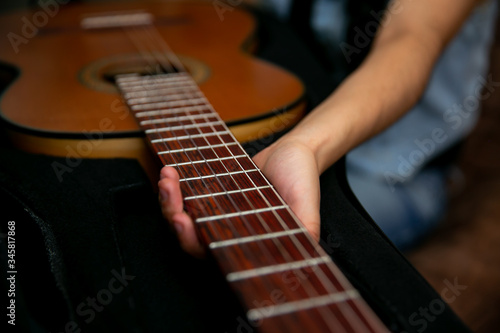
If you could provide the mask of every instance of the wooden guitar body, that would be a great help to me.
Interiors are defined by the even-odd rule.
[[[0,61],[17,69],[20,74],[6,90],[0,100],[0,116],[8,128],[15,145],[26,151],[75,158],[110,157],[137,157],[148,171],[157,172],[137,123],[121,100],[112,78],[117,74],[137,72],[150,74],[158,70],[152,63],[154,58],[164,55],[165,49],[156,37],[161,37],[177,55],[198,84],[202,91],[240,142],[256,139],[290,127],[301,118],[304,108],[304,87],[298,79],[278,67],[255,58],[248,53],[254,41],[255,21],[248,13],[236,9],[225,13],[223,20],[211,3],[199,4],[174,1],[157,3],[139,3],[60,5],[57,14],[44,13],[42,9],[18,12],[3,16],[0,20],[0,32],[11,43],[0,48]],[[152,23],[160,36],[152,36],[143,30],[126,27],[119,22],[111,27],[98,23],[90,27],[83,27],[85,18],[107,14],[145,13],[152,16]],[[39,20],[43,13],[47,18],[46,23]]]

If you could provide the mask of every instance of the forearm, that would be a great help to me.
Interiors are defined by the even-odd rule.
[[[342,85],[328,98],[302,121],[290,134],[288,139],[297,140],[307,145],[314,151],[320,173],[348,151],[387,127],[403,114],[417,101],[423,90],[431,71],[436,55],[426,54],[423,50],[416,52],[417,48],[424,49],[418,43],[410,37],[397,37],[402,40],[389,41],[384,45],[375,48],[360,68],[344,81]]]
[[[377,38],[369,55],[362,65],[339,86],[336,91],[312,112],[282,140],[305,145],[311,149],[315,155],[319,173],[321,173],[345,153],[389,126],[406,112],[418,101],[424,90],[434,66],[445,45],[458,28],[473,6],[469,4],[456,14],[456,20],[446,26],[423,28],[414,24],[401,23],[400,17],[382,30]]]

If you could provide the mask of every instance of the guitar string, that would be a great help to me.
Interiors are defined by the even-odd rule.
[[[239,233],[237,230],[235,230],[233,225],[226,219],[226,225],[228,225],[232,230],[232,232],[236,238]],[[216,176],[218,181],[220,185],[223,189],[225,188],[224,184],[220,181],[219,176]],[[212,147],[211,149],[216,157],[220,157],[213,149]],[[216,205],[220,207],[220,206],[217,199],[213,200],[215,201]],[[209,166],[212,171],[213,174],[217,175],[217,173]],[[267,248],[263,247],[265,248],[262,248],[263,252],[267,252]],[[199,172],[195,166],[194,167],[194,168],[197,172],[199,175]],[[267,253],[269,257],[272,257],[270,253]],[[209,115],[205,114],[204,115],[205,118]],[[185,134],[188,134],[186,130],[185,129]],[[234,200],[233,202],[233,206],[235,206]],[[207,142],[209,146],[211,145],[209,144],[211,143]],[[246,218],[243,218],[243,220],[246,220]],[[206,184],[205,182],[205,187],[207,187]],[[222,211],[223,210],[219,208],[219,210],[220,210]],[[194,123],[194,121],[190,121],[193,123]],[[217,229],[216,232],[218,233]],[[189,182],[188,185],[190,185]],[[234,183],[234,178],[233,181]],[[220,240],[220,235],[219,238]],[[214,112],[213,114],[215,114]],[[186,178],[185,176],[184,178]],[[228,151],[229,153],[229,150]],[[192,165],[193,167],[193,164]],[[181,171],[182,173],[182,170]]]
[[[304,281],[300,281],[307,293],[309,298],[322,295],[316,289],[314,285],[307,277]],[[300,251],[304,259],[312,258],[308,252],[303,247],[302,243],[297,239],[295,235],[288,236],[290,239]],[[279,221],[281,225],[284,229],[288,229],[287,223],[283,220],[281,216],[277,211],[274,210],[270,213]],[[338,331],[338,327],[343,325],[342,323],[338,322],[336,316],[330,316],[329,318],[335,321],[333,328],[326,319],[324,324],[326,324],[336,331]],[[313,271],[316,275],[319,281],[324,285],[324,281],[320,281],[323,279],[317,276],[317,272],[314,271],[319,269],[323,275],[323,272],[319,266],[310,267]],[[261,196],[266,202],[268,206],[272,206],[264,194],[259,190]],[[276,194],[278,199],[284,204],[287,205],[279,196],[274,187],[271,187],[272,191]],[[291,270],[297,277],[304,273],[297,269],[293,269],[295,270]],[[317,311],[322,312],[332,312],[328,309],[322,308],[316,308]],[[262,214],[258,214],[260,220],[262,224],[267,224],[261,215]],[[259,169],[259,172],[261,176],[268,184],[272,186],[264,176]],[[292,216],[290,208],[285,209],[291,217]],[[331,285],[335,293],[340,292],[332,285]],[[256,185],[251,177],[248,177],[253,184],[255,188]],[[323,286],[328,293],[332,292],[325,286]],[[237,162],[240,166],[240,168],[245,169],[239,162]],[[309,235],[306,230],[307,232],[303,234],[307,237]],[[257,168],[255,164],[249,159],[250,162]],[[301,223],[295,224],[300,227]],[[322,250],[317,253],[321,255]],[[310,295],[312,291],[314,295]],[[233,136],[233,140],[237,141],[236,140]],[[294,219],[295,223],[298,221]]]
[[[226,191],[227,191],[224,185],[215,171],[211,168],[212,173],[216,176],[220,186]],[[233,233],[237,238],[239,233],[229,221],[227,221],[227,224],[232,230]],[[186,155],[190,161],[191,165],[198,175],[200,175],[199,171],[189,156],[190,155]],[[206,181],[202,178],[201,180],[205,187],[209,189],[209,187]],[[220,204],[215,200],[219,210],[222,212],[223,210],[220,206]],[[163,142],[163,146],[168,149],[168,147],[165,142],[164,144]],[[211,148],[215,156],[218,156],[216,152]],[[208,213],[203,208],[206,217],[207,215],[208,217]],[[188,181],[186,184],[189,188],[191,186]],[[185,134],[189,135],[189,134],[184,127]],[[196,192],[191,188],[191,192],[192,191],[194,195]],[[182,173],[184,172],[180,169],[178,169],[179,172]],[[183,174],[183,178],[188,178],[187,176]],[[219,234],[217,238],[222,239],[222,238]],[[217,229],[215,230],[217,234],[219,233]],[[192,124],[194,122],[191,117]],[[175,159],[174,155],[171,157]],[[233,204],[236,208],[234,201]],[[268,250],[264,248],[263,248],[263,250]],[[181,144],[182,149],[184,149],[184,146],[183,148]],[[268,255],[271,256],[270,252]],[[189,116],[188,113],[187,116]],[[202,132],[199,133],[202,134]],[[177,160],[176,163],[178,162]]]
[[[210,143],[208,142],[207,142],[208,144]],[[214,152],[216,153],[215,150]],[[206,116],[205,115],[205,117],[206,117]],[[208,120],[208,119],[207,118],[207,120]],[[187,133],[186,132],[186,134],[187,134]],[[205,140],[206,142],[206,139]],[[229,151],[230,151],[230,150],[229,149]],[[195,167],[195,169],[196,169],[196,168]]]
[[[156,29],[148,29],[148,32],[152,35],[154,34],[158,36],[153,36],[153,39],[156,39],[159,43],[160,41],[159,45],[162,45],[162,48],[164,48],[163,52],[160,54],[165,54],[167,62],[170,64],[172,61],[170,56],[168,55],[173,55],[173,54],[166,44],[166,43],[162,38],[158,38],[159,33],[158,32]],[[168,66],[166,66],[163,64],[166,62],[158,58],[159,55],[155,52],[151,52],[151,53],[164,67],[164,68]],[[280,216],[274,211],[273,210],[273,214],[278,218],[281,220],[281,216]],[[253,205],[246,195],[245,196],[246,200],[253,206]],[[240,165],[241,169],[247,174],[247,173],[244,168]],[[220,135],[217,135],[222,142],[224,142],[222,138],[220,138]],[[259,213],[258,215],[259,219],[262,220],[262,215],[261,217]],[[267,197],[266,199],[261,192],[261,194],[266,201],[267,201]],[[234,158],[237,163],[240,164],[237,160],[238,159]],[[210,145],[210,144],[205,138],[204,140]],[[232,155],[232,152],[229,148],[228,150]],[[179,67],[183,69],[182,64],[181,66],[177,65]],[[253,181],[249,176],[250,181],[253,183]],[[333,272],[334,276],[336,276],[338,275]],[[235,205],[235,209],[236,208],[239,206]],[[178,61],[176,62],[180,64],[180,61]],[[226,169],[227,169],[225,165],[223,164]],[[213,152],[216,154],[217,154],[215,151]],[[325,287],[325,289],[327,289],[328,290],[329,289]],[[173,67],[170,65],[170,66],[167,67]],[[204,117],[206,118],[206,114]],[[345,313],[344,316],[346,316],[347,317]],[[221,185],[223,186],[222,182]],[[288,228],[287,226],[284,227]],[[214,127],[213,130],[215,130]],[[188,134],[187,131],[186,134]],[[219,180],[218,180],[219,182],[221,181]],[[336,289],[335,286],[334,289]]]
[[[162,38],[157,29],[149,29],[149,31],[153,32],[156,36],[156,41],[160,43],[159,44],[160,46],[161,44],[166,52],[164,53],[167,55],[171,54],[173,56],[168,58],[170,59],[174,59],[175,63],[180,64],[182,63],[179,60],[172,51],[164,39]],[[281,221],[282,226],[284,229],[288,229],[288,226],[283,223],[285,222],[281,220],[281,216],[274,211],[273,210],[273,214]],[[257,214],[257,215],[261,221],[261,225],[262,224],[266,227],[267,227],[267,223],[265,223],[262,219],[262,218],[261,214]],[[265,178],[257,167],[250,158],[251,162],[254,166],[259,172],[264,179],[266,179]],[[297,219],[294,215],[293,218],[296,222],[299,227],[302,223],[297,223]],[[312,243],[316,249],[316,251],[318,246],[317,246],[313,240],[311,240]],[[337,275],[333,270],[332,273],[336,278],[338,276]],[[253,184],[253,180],[247,175],[247,176]],[[277,193],[273,186],[272,188],[276,195]],[[237,142],[235,138],[233,136],[233,141]],[[244,170],[244,168],[240,165],[240,169]],[[260,193],[263,198],[265,198],[265,196],[261,193]],[[215,110],[212,111],[216,114],[217,114]],[[281,199],[278,194],[278,198],[282,201]],[[268,206],[271,206],[269,202],[268,201]],[[222,138],[219,137],[219,138],[222,142]],[[240,163],[235,159],[238,164]],[[256,184],[254,184],[254,187],[256,187]],[[323,251],[319,251],[320,254]],[[335,286],[333,289],[336,290]],[[246,198],[247,200],[248,202],[248,198]],[[331,267],[329,267],[330,269],[331,271]],[[344,285],[343,287],[346,289]],[[221,118],[220,121],[222,121]],[[206,138],[205,141],[207,141]],[[209,144],[209,142],[206,143]],[[247,172],[244,173],[247,174]],[[292,237],[295,238],[295,236]]]
[[[177,63],[181,63],[178,59],[168,46],[164,40],[159,34],[156,29],[149,29],[147,30],[153,38],[153,45],[159,44],[164,48],[165,54],[170,54],[173,56],[168,56],[169,60],[175,61]],[[227,151],[231,153],[236,163],[237,161],[233,154],[231,150],[226,146]],[[245,198],[249,204],[253,206],[253,204],[245,195]],[[218,135],[217,135],[220,141],[224,143],[224,140]],[[231,176],[233,181],[237,186],[237,183],[233,176]],[[205,141],[209,146],[210,144],[206,138],[204,138]],[[229,173],[226,165],[222,164],[225,169]],[[214,152],[219,159],[220,157],[215,150]],[[213,114],[217,115],[217,113],[212,108]],[[213,131],[216,132],[215,127],[211,126]],[[244,171],[246,170],[240,165],[241,170]],[[218,117],[220,122],[223,121]],[[208,123],[208,120],[205,115],[205,117]],[[247,172],[245,173],[248,178]],[[175,58],[177,60],[171,60]],[[249,178],[250,182],[251,180],[250,176]],[[234,138],[232,139],[237,142]],[[251,207],[254,208],[256,207]]]
[[[156,52],[151,52],[151,56],[152,55],[160,62],[161,62],[164,68],[168,68],[172,70],[173,71],[172,65],[170,65],[170,59],[167,59],[167,66],[165,66],[165,61],[162,60],[164,59],[158,59],[158,53]],[[151,58],[148,53],[140,52],[143,53],[143,58],[146,59],[150,62],[150,67],[153,68],[157,68],[156,63],[155,63],[150,60]],[[140,39],[138,38],[132,38],[132,40],[136,46],[142,50],[144,48],[139,46],[140,45],[144,43],[140,43],[136,41]],[[247,225],[247,230],[249,225],[251,230],[253,231],[250,232],[254,234],[253,227],[249,224],[247,219],[245,217],[241,218],[245,221],[245,225]],[[261,222],[267,230],[268,232],[269,230],[267,223],[262,223],[262,218],[259,213],[257,215],[258,217]],[[235,230],[232,224],[233,223],[226,223],[231,227],[233,234],[239,234]],[[164,54],[171,54],[171,52],[168,48]],[[155,29],[148,29],[156,32],[158,31]],[[288,228],[286,225],[284,228]],[[273,213],[276,215],[276,212]],[[225,220],[228,222],[230,221]],[[188,97],[187,94],[186,97]],[[249,180],[251,180],[250,177]],[[223,186],[223,184],[220,185]]]
[[[143,59],[148,63],[149,68],[147,70],[148,75],[158,74],[162,74],[158,67],[158,63],[161,68],[162,66],[165,72],[174,71],[174,67],[170,61],[165,62],[163,58],[158,59],[158,54],[154,52],[148,52],[146,48],[143,43],[144,41],[140,38],[133,38],[131,34],[135,34],[138,32],[136,27],[132,27],[127,29],[127,33],[126,34],[129,39],[134,45],[141,55]],[[152,59],[157,58],[157,63]]]
[[[232,185],[237,188],[241,191],[242,189],[234,177],[230,172],[231,172],[223,162],[220,162],[221,166],[225,169],[226,173],[228,174],[232,181]],[[228,190],[224,184],[221,180],[220,177],[210,164],[207,163],[206,165],[215,176],[216,179],[222,189],[227,192]],[[225,219],[226,223],[232,230],[232,232],[235,238],[241,237],[240,233],[228,219]],[[257,234],[248,220],[246,216],[241,216],[240,219],[244,221],[245,224],[250,231],[251,234]],[[220,123],[223,124],[222,120],[218,116],[216,112],[212,109],[208,101],[204,107],[212,111],[210,115],[213,117],[217,118]],[[239,210],[238,205],[231,196],[232,195],[227,195],[228,200],[229,200],[235,209]],[[209,148],[216,157],[220,161],[221,157],[217,151],[212,148]],[[266,247],[259,243],[259,245],[263,251],[267,253],[271,257],[272,257],[270,252]],[[152,34],[149,35],[153,38],[152,45],[157,45],[157,37]],[[212,146],[205,136],[201,139],[204,140],[207,146]],[[208,124],[209,121],[208,114],[202,114]],[[187,115],[191,120],[192,124],[196,124],[194,120],[191,115]],[[196,146],[196,144],[186,131],[185,132],[190,138],[192,144]],[[222,144],[224,141],[218,134],[217,137]],[[200,175],[197,167],[192,164],[198,175]],[[226,146],[226,151],[232,155],[231,150]],[[211,128],[214,133],[218,131],[213,126],[212,125]],[[251,203],[247,198],[248,203],[250,204],[252,209],[256,208]],[[217,198],[212,197],[213,200],[220,206],[218,202]],[[154,31],[158,32],[154,29],[149,28],[151,29],[147,29],[148,32]],[[171,52],[170,48],[164,51]],[[166,43],[164,41],[159,45],[163,45]],[[229,129],[225,128],[229,133]],[[197,84],[193,82],[194,86]],[[224,210],[220,208],[221,212]],[[218,239],[221,239],[220,235]]]
[[[297,242],[299,242],[294,236],[291,238],[295,240],[296,246],[299,248],[302,247],[302,244]],[[253,205],[253,204],[248,198],[245,193],[244,196],[245,198],[252,207]],[[165,51],[169,52],[166,54],[172,54],[173,57],[174,55],[169,48]],[[281,221],[281,216],[280,216],[274,211],[273,210],[274,215],[280,219]],[[268,206],[271,206],[268,201],[267,198],[264,197],[262,193],[261,192],[262,197],[267,201]],[[220,136],[221,135],[217,135],[221,141],[221,142],[225,142],[224,141]],[[240,165],[240,168],[248,175],[244,168]],[[236,209],[238,207],[231,198],[231,201],[233,201],[233,205],[234,205]],[[158,33],[156,29],[148,29],[148,31],[154,30],[157,34]],[[206,138],[204,138],[205,142],[209,145],[210,145]],[[303,256],[306,257],[304,254],[305,249],[304,248],[302,252],[301,250]],[[262,220],[262,217],[259,215],[261,214],[257,214],[260,220]],[[159,45],[164,44],[162,45],[166,44],[165,41],[164,42],[162,38],[162,43]],[[232,155],[232,151],[226,147],[226,148]],[[217,130],[211,126],[213,131],[215,132]],[[218,152],[214,151],[218,158],[220,158],[217,153]],[[211,165],[208,165],[210,169],[212,169],[212,173],[213,172],[215,171],[209,166]],[[237,163],[240,164],[237,160],[238,159],[234,158]],[[233,178],[233,180],[236,184],[236,182],[233,177],[231,175],[231,178]],[[224,168],[229,172],[229,169],[228,171],[226,167],[224,164]],[[253,183],[253,181],[249,176],[250,181]],[[233,136],[233,140],[236,142],[237,142],[234,138]],[[324,287],[327,291],[329,289],[325,287]],[[217,114],[214,109],[214,114]],[[194,145],[195,144],[193,140],[191,139]],[[335,289],[337,288],[333,287],[334,290],[337,290]],[[225,186],[222,184],[221,182],[221,186]],[[273,239],[273,241],[278,241],[274,239]],[[320,277],[320,283],[322,279]],[[346,314],[343,315],[347,317],[349,316],[344,315]],[[207,117],[205,114],[205,118]],[[219,178],[218,181],[220,182]],[[206,119],[207,121],[209,120],[207,119]],[[188,134],[187,131],[186,134]],[[196,167],[193,168],[196,169]],[[258,190],[259,192],[261,191],[259,190]],[[322,282],[323,284],[325,283],[323,282]],[[310,292],[311,291],[307,292],[310,293]],[[169,59],[170,61],[170,56]],[[296,245],[301,245],[299,246]],[[321,272],[324,274],[322,271]]]
[[[302,286],[306,292],[308,298],[312,298],[316,296],[320,296],[320,294],[315,288],[315,287],[307,277],[306,279],[300,282]],[[326,317],[322,317],[325,319],[325,324],[331,328],[329,329],[336,329],[337,331],[339,325],[342,325],[337,320],[335,316],[330,316]],[[275,210],[271,211],[271,213],[280,223],[282,228],[286,230],[290,230],[277,211]],[[248,173],[243,166],[241,166],[240,162],[235,159],[238,164],[239,164],[241,169],[247,174],[249,180],[253,183],[254,187],[258,187],[257,186],[252,178],[248,176]],[[288,237],[291,241],[295,243],[296,247],[298,248],[302,247],[302,243],[294,242],[295,239],[295,235],[289,235]],[[267,224],[261,213],[257,213],[256,215],[265,228]],[[260,192],[261,196],[267,203],[268,208],[272,206],[267,199],[260,189],[256,190]],[[296,278],[298,278],[299,274],[304,274],[298,269],[289,270],[294,273]],[[305,248],[304,251],[300,251],[302,256],[306,259],[311,258],[309,254],[310,253],[304,254]],[[273,238],[274,242],[280,244],[277,246],[283,246],[280,240]],[[318,307],[317,311],[321,312],[329,311]],[[335,321],[333,328],[329,323],[329,321]],[[327,321],[326,318],[332,319]],[[285,252],[286,250],[286,246],[284,246]]]

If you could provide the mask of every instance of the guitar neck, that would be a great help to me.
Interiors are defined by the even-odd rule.
[[[190,76],[184,72],[143,76],[131,75],[117,77],[117,83],[124,99],[146,135],[152,147],[164,165],[174,166],[179,174],[185,209],[197,225],[200,237],[217,261],[230,284],[246,308],[248,320],[262,332],[387,332],[387,330],[325,252],[310,236],[288,206],[242,148]]]

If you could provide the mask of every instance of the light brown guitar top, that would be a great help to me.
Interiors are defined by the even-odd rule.
[[[123,28],[85,30],[81,26],[82,19],[90,14],[121,11],[144,11],[153,14],[155,27],[174,52],[186,61],[186,66],[199,82],[200,88],[224,120],[230,124],[266,117],[286,108],[292,108],[303,100],[304,89],[300,81],[292,75],[273,65],[252,56],[245,50],[255,29],[255,22],[249,14],[237,9],[225,13],[222,21],[212,4],[194,4],[175,1],[167,3],[129,3],[109,4],[61,5],[57,14],[48,18],[47,24],[40,27],[35,36],[28,36],[23,17],[31,22],[37,11],[26,11],[10,14],[1,18],[0,35],[9,36],[11,43],[0,48],[0,60],[19,69],[21,74],[5,92],[0,101],[1,116],[9,123],[34,133],[69,137],[86,132],[98,131],[105,132],[102,127],[112,128],[110,135],[133,133],[137,135],[138,127],[133,118],[127,115],[119,96],[110,83],[106,83],[99,75],[106,70],[128,65],[141,55]],[[290,118],[290,125],[296,122],[299,118]],[[259,136],[255,133],[249,137]]]

